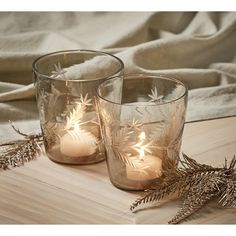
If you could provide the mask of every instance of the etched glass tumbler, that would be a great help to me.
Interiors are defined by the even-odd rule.
[[[180,151],[182,135],[184,127],[187,98],[187,89],[183,83],[175,79],[169,78],[159,75],[130,74],[123,77],[118,76],[105,81],[98,88],[98,101],[99,113],[101,118],[102,134],[104,140],[107,158],[107,163],[110,179],[116,187],[127,190],[141,190],[148,189],[167,173],[167,168],[176,168],[178,161],[178,156]]]
[[[34,61],[33,65],[34,83],[35,81],[37,103],[46,152],[49,158],[54,161],[61,163],[76,164],[87,164],[99,162],[105,159],[103,143],[102,143],[99,123],[96,106],[96,91],[99,84],[114,75],[121,75],[123,72],[123,63],[119,58],[103,52],[86,50],[73,50],[71,51],[65,51],[57,52],[45,55]]]

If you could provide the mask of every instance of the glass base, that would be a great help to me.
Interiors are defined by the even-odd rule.
[[[143,191],[149,189],[154,186],[158,178],[157,178],[150,180],[140,181],[130,180],[123,176],[124,177],[120,176],[112,179],[110,175],[110,180],[113,185],[118,188],[122,190],[131,191]]]
[[[48,157],[53,161],[58,163],[67,164],[81,165],[92,164],[100,162],[105,160],[106,158],[104,153],[101,153],[97,152],[89,156],[74,157],[68,156],[61,154],[59,146],[54,146],[51,150],[47,150],[46,152]]]

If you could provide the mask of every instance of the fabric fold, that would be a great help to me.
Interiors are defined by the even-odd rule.
[[[83,12],[59,13],[55,12],[45,13],[22,13],[1,13],[0,19],[0,108],[11,105],[12,101],[18,101],[16,104],[30,99],[34,101],[35,91],[32,81],[32,63],[38,56],[55,51],[74,49],[90,49],[106,51],[114,54],[123,60],[126,73],[142,73],[161,74],[179,79],[189,87],[189,96],[187,112],[187,120],[192,121],[236,115],[235,95],[236,71],[236,12],[106,12],[102,13]]]

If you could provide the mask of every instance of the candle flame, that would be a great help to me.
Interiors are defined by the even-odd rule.
[[[74,130],[80,130],[80,126],[79,123],[75,123],[73,126]]]
[[[146,136],[145,132],[141,132],[139,136],[141,143],[139,152],[139,156],[140,156],[142,160],[145,155],[145,152],[143,146],[142,145],[146,137]]]
[[[144,149],[141,147],[140,146],[139,155],[141,158],[142,160],[145,155]]]
[[[139,136],[140,140],[140,141],[144,141],[146,137],[146,136],[145,132],[141,132]]]
[[[146,135],[145,132],[141,132],[139,136],[138,136],[140,141],[132,147],[139,153],[139,156],[142,161],[143,159],[144,158],[146,153],[151,153],[151,152],[150,148],[151,142],[145,144]]]

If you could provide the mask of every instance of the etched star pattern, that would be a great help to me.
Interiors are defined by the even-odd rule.
[[[54,78],[65,79],[65,76],[66,70],[62,68],[61,69],[61,65],[59,61],[58,64],[54,64],[55,70],[50,73],[52,73],[52,77]]]
[[[92,106],[93,104],[92,103],[92,99],[90,99],[88,98],[88,94],[84,95],[86,96],[84,98],[82,94],[80,96],[80,103],[84,106]]]
[[[144,125],[137,120],[136,121],[134,117],[132,121],[132,122],[128,124],[128,128],[135,129],[139,131],[140,131],[142,126]]]
[[[153,89],[151,89],[151,94],[148,94],[148,95],[151,99],[150,98],[149,102],[158,102],[162,101],[162,100],[164,96],[162,95],[158,95],[157,88],[156,87]]]

